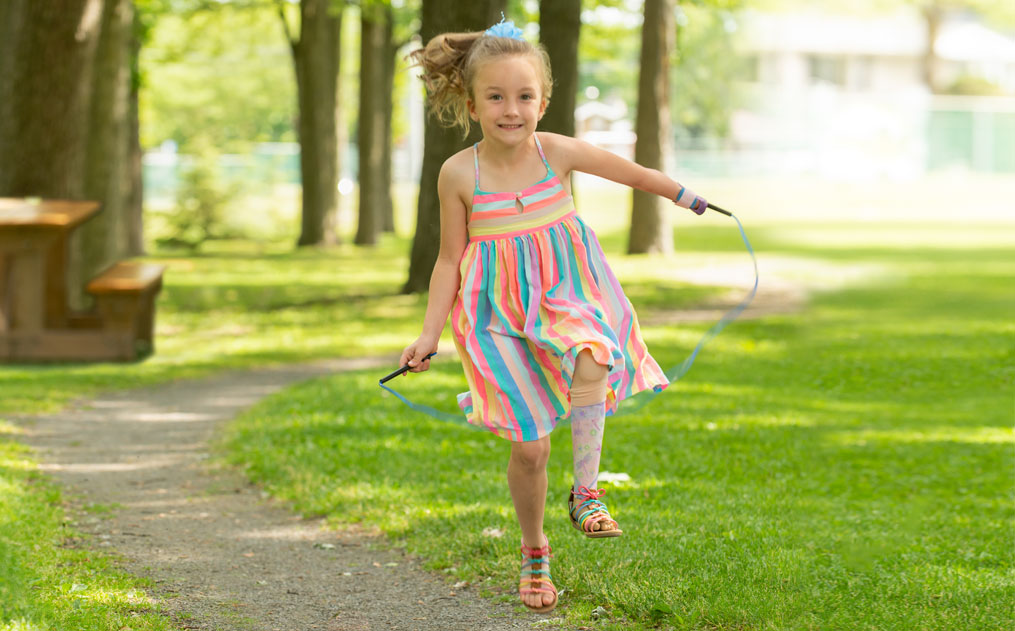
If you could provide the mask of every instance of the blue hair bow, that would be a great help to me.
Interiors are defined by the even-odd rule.
[[[489,28],[485,32],[485,36],[504,37],[519,40],[523,40],[523,31],[514,25],[513,21],[506,21],[502,12],[502,18],[500,22]]]

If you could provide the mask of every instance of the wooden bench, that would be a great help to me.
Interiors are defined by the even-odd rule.
[[[153,338],[154,328],[154,301],[162,285],[163,265],[131,261],[122,261],[113,265],[88,283],[86,290],[95,298],[95,307],[103,331],[111,335],[108,339],[117,340],[114,354],[118,359],[131,360],[148,355],[154,350]]]

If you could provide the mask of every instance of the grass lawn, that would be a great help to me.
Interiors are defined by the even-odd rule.
[[[905,225],[870,226],[867,242],[834,245],[835,226],[761,226],[751,234],[764,257],[778,257],[804,278],[819,270],[829,281],[800,313],[735,323],[707,347],[688,376],[641,412],[616,418],[608,426],[603,469],[630,475],[630,482],[607,485],[609,503],[627,534],[618,540],[588,541],[570,528],[564,510],[570,477],[570,436],[566,427],[554,434],[547,532],[555,551],[554,577],[563,594],[565,627],[715,629],[928,629],[980,631],[1011,628],[1015,606],[1015,494],[1012,413],[1015,265],[1010,248],[990,246],[995,227],[922,226],[918,242],[894,248],[892,233],[910,234]],[[348,374],[314,381],[274,396],[234,422],[223,443],[229,459],[275,495],[290,500],[298,511],[377,526],[433,567],[514,600],[518,534],[505,481],[507,444],[482,432],[431,420],[380,394],[374,374]],[[445,357],[432,372],[396,382],[409,397],[453,411],[453,395],[465,387],[457,362]],[[661,365],[679,363],[707,324],[647,328],[646,336]],[[683,230],[684,244],[735,253],[730,226],[707,225]],[[591,615],[600,606],[607,612],[594,624]],[[616,250],[620,235],[603,239]],[[822,234],[823,243],[799,235]]]
[[[609,426],[603,469],[631,476],[628,483],[607,485],[609,504],[628,534],[619,540],[586,541],[568,526],[564,511],[570,468],[568,428],[555,433],[547,530],[557,556],[554,568],[567,628],[810,629],[1002,629],[1015,619],[1013,393],[1015,276],[1010,225],[953,223],[938,214],[931,223],[801,222],[803,207],[784,217],[742,217],[762,259],[763,284],[769,271],[815,290],[805,311],[734,324],[707,346],[688,376],[637,414],[617,417]],[[165,629],[156,605],[145,601],[138,581],[117,573],[107,558],[84,552],[58,490],[41,475],[4,415],[52,411],[78,396],[240,368],[338,357],[395,353],[417,335],[426,300],[397,294],[407,266],[406,240],[389,238],[373,251],[351,248],[289,252],[289,248],[224,242],[197,256],[154,256],[170,265],[158,311],[157,354],[137,364],[0,366],[0,629]],[[414,413],[376,387],[377,374],[353,373],[307,383],[273,397],[240,418],[222,440],[223,456],[303,513],[329,515],[337,526],[355,520],[375,525],[452,578],[480,584],[483,591],[515,599],[517,531],[504,478],[508,445],[477,430],[439,423]],[[698,263],[749,267],[733,225],[720,218],[682,220],[677,227],[677,257],[620,257],[625,238],[612,228],[616,212],[592,220],[643,319],[714,298],[715,288],[687,286],[673,271]],[[397,381],[410,397],[451,411],[464,380],[453,357],[442,355],[433,372]],[[645,327],[649,344],[664,367],[680,362],[708,323]],[[607,207],[628,197],[601,195]],[[488,528],[507,532],[499,538],[482,534]],[[607,613],[592,624],[597,606]]]

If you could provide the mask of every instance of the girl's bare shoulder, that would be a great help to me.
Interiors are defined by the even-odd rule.
[[[469,147],[454,154],[445,161],[440,170],[439,181],[440,187],[445,187],[462,195],[468,194],[470,198],[474,185],[474,174],[473,149]]]
[[[570,171],[573,165],[573,157],[576,151],[580,151],[581,142],[569,136],[552,132],[540,131],[537,134],[548,161],[553,165],[566,171]]]

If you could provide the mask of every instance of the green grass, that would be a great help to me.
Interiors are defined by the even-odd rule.
[[[204,254],[184,257],[157,255],[150,258],[169,265],[158,304],[156,354],[144,361],[130,364],[0,365],[0,425],[4,415],[42,413],[60,409],[71,400],[103,390],[122,389],[213,374],[222,370],[311,361],[315,359],[386,354],[395,355],[417,335],[425,308],[425,297],[399,295],[407,264],[408,240],[388,237],[375,249],[344,247],[295,251],[283,244],[213,243]],[[29,452],[17,444],[13,426],[2,425],[0,448],[0,631],[31,629],[162,629],[160,618],[146,613],[154,607],[143,599],[142,584],[109,569],[109,559],[63,546],[81,538],[63,523],[64,506],[58,489],[39,474]],[[696,301],[716,290],[668,284],[683,303]],[[119,507],[95,505],[83,509],[91,516],[102,516]],[[651,295],[651,287],[644,284],[640,293]]]
[[[828,274],[828,289],[817,293],[802,313],[735,323],[707,347],[688,376],[641,412],[616,418],[609,425],[602,469],[629,474],[631,483],[608,486],[608,501],[627,534],[619,540],[587,541],[569,528],[564,508],[570,477],[570,436],[566,428],[553,434],[547,528],[556,556],[554,570],[568,627],[784,630],[928,629],[981,631],[1010,628],[1015,615],[1015,465],[1013,409],[1015,263],[1009,249],[955,246],[961,226],[939,229],[938,239],[902,249],[875,244],[902,226],[887,226],[888,235],[871,232],[871,246],[827,248],[771,225],[750,234],[765,256],[791,261],[801,276]],[[329,516],[335,524],[360,521],[377,526],[432,567],[514,600],[518,532],[505,482],[507,443],[482,432],[429,420],[381,393],[372,374],[335,375],[274,395],[236,421],[223,441],[231,462],[303,513]],[[397,381],[409,397],[453,411],[453,395],[466,387],[455,361],[443,361],[431,373]],[[707,325],[646,328],[650,348],[664,367],[678,363]],[[736,252],[728,225],[685,230],[686,240],[712,250]],[[500,539],[483,535],[488,527],[507,531]],[[591,621],[597,606],[607,610],[606,620]],[[614,248],[621,237],[607,235]]]
[[[144,583],[115,569],[108,557],[94,554],[83,547],[86,537],[76,531],[65,515],[64,504],[59,490],[39,473],[27,449],[10,440],[17,432],[16,428],[0,421],[0,631],[97,631],[129,629],[136,631],[167,631],[173,628],[168,619],[142,590]],[[84,514],[104,514],[109,508],[97,506]]]
[[[734,201],[767,268],[817,289],[808,308],[799,314],[738,322],[709,344],[688,376],[640,413],[616,418],[609,428],[603,469],[630,474],[630,484],[609,486],[607,500],[628,534],[616,541],[585,541],[567,526],[563,508],[570,470],[568,430],[555,434],[547,528],[557,556],[554,568],[567,627],[719,629],[1002,629],[1015,618],[1013,394],[1015,265],[1008,225],[944,223],[950,214],[933,213],[934,223],[803,223],[806,207],[788,211],[796,223],[751,216],[747,204]],[[241,418],[223,440],[224,453],[257,481],[304,513],[327,515],[336,526],[355,520],[373,524],[450,576],[479,583],[481,591],[515,600],[517,529],[503,477],[508,445],[479,431],[430,421],[378,392],[375,373],[359,373],[310,382],[274,397]],[[407,240],[388,238],[378,248],[287,251],[287,247],[222,243],[195,257],[152,256],[171,265],[158,306],[157,354],[136,364],[0,366],[0,414],[49,412],[95,392],[207,375],[223,370],[335,357],[395,353],[417,334],[426,300],[397,294],[407,266]],[[161,629],[162,619],[139,591],[141,583],[118,574],[104,556],[83,553],[58,491],[37,469],[8,424],[0,429],[0,629]],[[712,261],[749,268],[735,229],[721,217],[679,220],[676,258],[620,257],[625,237],[609,228],[620,216],[607,209],[592,220],[642,317],[714,298],[715,288],[687,287],[672,272],[688,262]],[[445,357],[430,374],[397,381],[406,394],[450,411],[465,381],[452,357]],[[666,366],[679,362],[708,324],[644,328],[654,355]],[[86,507],[87,518],[100,518],[117,506]],[[503,538],[483,536],[484,528],[503,528]],[[605,608],[606,618],[591,622],[595,607]]]

